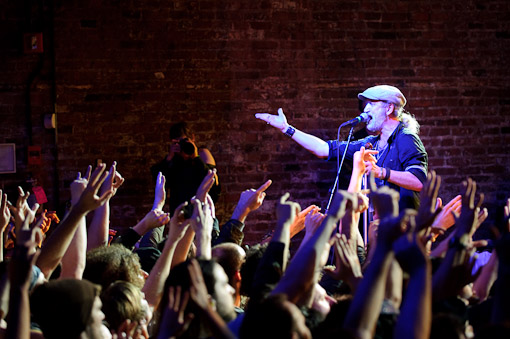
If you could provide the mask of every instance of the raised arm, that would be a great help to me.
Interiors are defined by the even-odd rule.
[[[173,258],[171,266],[173,267],[182,262],[186,260],[195,235],[195,233],[191,226],[189,227],[186,232],[184,236],[178,244]],[[202,181],[201,184],[197,190],[196,198],[201,201],[205,201],[208,193],[214,184],[214,176],[216,172],[215,170],[209,170],[207,174]]]
[[[402,236],[395,242],[393,247],[398,261],[403,270],[409,273],[410,277],[404,299],[400,310],[400,314],[394,332],[394,338],[420,338],[424,339],[429,338],[430,334],[432,314],[431,264],[423,246],[416,233],[410,232]]]
[[[44,245],[38,258],[36,264],[39,267],[46,277],[49,277],[62,258],[70,244],[81,219],[89,212],[102,205],[109,197],[113,193],[110,191],[106,192],[101,196],[96,195],[100,186],[103,182],[108,174],[105,170],[105,165],[101,163],[94,171],[88,183],[77,204],[73,206],[66,217],[53,232]]]
[[[473,275],[471,270],[475,261],[471,257],[473,250],[468,247],[470,243],[472,235],[478,223],[478,217],[480,209],[484,197],[482,193],[477,200],[475,199],[476,193],[476,182],[469,178],[463,182],[462,204],[460,216],[455,218],[456,229],[455,234],[449,241],[448,248],[446,255],[440,266],[434,274],[433,279],[433,296],[435,301],[457,295],[463,286],[472,282],[476,279],[477,275]]]
[[[87,240],[87,251],[97,247],[108,245],[110,214],[110,206],[109,204],[110,198],[104,204],[96,209],[88,229]],[[112,198],[115,195],[119,187],[124,183],[124,179],[116,169],[116,162],[114,161],[110,169],[109,174],[101,186],[99,193],[101,195],[110,190],[113,192]]]
[[[317,274],[320,270],[320,262],[325,247],[338,221],[345,213],[347,203],[355,203],[351,194],[345,191],[337,191],[335,195],[329,211],[319,227],[305,244],[303,244],[295,255],[281,280],[272,292],[272,294],[285,293],[288,297],[289,301],[296,303],[304,294],[309,292],[318,278]]]
[[[87,239],[87,232],[85,215],[79,219],[77,228],[70,244],[61,260],[62,268],[60,277],[64,278],[81,279],[85,268],[86,261]],[[81,178],[81,174],[79,171],[77,178],[72,182],[70,187],[71,195],[71,202],[72,206],[76,205],[81,195],[87,186],[91,171],[91,166],[88,167],[85,177]]]
[[[17,243],[14,249],[12,257],[9,266],[10,295],[9,300],[9,311],[7,321],[8,324],[5,338],[14,339],[26,339],[30,338],[30,317],[29,294],[29,286],[32,273],[32,266],[37,256],[36,247],[36,233],[40,231],[35,228],[30,229],[28,225],[32,222],[27,218],[24,223],[18,234]]]
[[[235,208],[231,218],[239,221],[244,223],[248,215],[252,212],[258,209],[262,204],[266,195],[265,191],[272,184],[272,180],[268,180],[257,189],[248,189],[242,192],[238,203]]]
[[[357,338],[372,338],[375,331],[375,327],[380,311],[385,294],[386,281],[394,256],[392,249],[393,241],[400,236],[408,223],[409,215],[402,213],[398,216],[398,207],[399,193],[385,186],[376,189],[373,174],[370,178],[371,193],[370,197],[378,214],[382,217],[378,230],[377,244],[375,250],[373,258],[365,272],[364,277],[359,285],[344,322],[344,328],[349,331]]]
[[[494,288],[495,293],[494,296],[494,301],[492,313],[492,322],[495,324],[503,324],[507,325],[510,321],[510,310],[509,306],[510,300],[510,288],[509,290],[510,282],[510,198],[504,208],[505,221],[503,227],[503,234],[498,240],[496,246],[496,251],[499,259],[498,276]]]
[[[195,199],[191,202],[194,205],[193,214],[190,219],[190,224],[194,231],[196,236],[195,241],[197,248],[196,256],[205,259],[210,260],[212,255],[211,252],[211,247],[213,223],[214,222],[212,214],[212,210],[214,206],[211,198],[208,196],[203,203],[199,199]]]
[[[170,272],[170,268],[177,245],[184,236],[189,225],[189,219],[185,219],[183,209],[187,202],[185,202],[178,207],[170,221],[169,233],[163,250],[160,256],[156,262],[147,279],[142,290],[145,294],[147,302],[152,306],[156,307],[158,305],[163,292],[164,284]]]
[[[0,262],[3,262],[4,258],[3,256],[4,242],[4,233],[9,223],[11,216],[11,214],[7,204],[7,194],[4,194],[1,189],[0,192]]]
[[[305,133],[289,125],[281,107],[278,110],[278,115],[274,115],[266,113],[259,113],[255,114],[255,118],[265,121],[267,124],[272,126],[289,136],[301,146],[319,158],[327,158],[329,154],[329,145],[323,140],[310,134]]]

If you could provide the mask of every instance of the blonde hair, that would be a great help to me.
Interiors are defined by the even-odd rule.
[[[404,110],[401,114],[400,119],[403,123],[405,127],[406,128],[410,130],[415,134],[419,134],[420,126],[418,122],[415,117],[408,112]]]

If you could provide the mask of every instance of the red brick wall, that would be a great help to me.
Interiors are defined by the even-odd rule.
[[[36,76],[32,89],[31,120],[35,143],[43,144],[44,168],[27,168],[23,155],[27,133],[23,117],[26,111],[24,87],[39,58],[20,54],[17,44],[30,16],[43,18],[44,30],[54,23],[56,106],[58,118],[58,183],[62,202],[67,196],[64,190],[77,172],[98,157],[109,163],[115,159],[127,181],[112,202],[113,226],[128,226],[143,216],[151,204],[153,187],[148,167],[166,154],[168,127],[174,122],[187,119],[195,130],[198,144],[207,146],[215,156],[224,193],[217,207],[217,215],[225,222],[241,191],[259,185],[269,178],[274,180],[263,207],[248,219],[247,241],[255,241],[273,226],[275,202],[285,190],[303,206],[313,203],[325,206],[336,165],[317,160],[294,143],[252,116],[257,112],[274,112],[282,106],[291,125],[326,139],[335,138],[338,125],[358,114],[356,94],[371,85],[385,83],[398,86],[408,98],[408,110],[415,114],[422,127],[421,136],[430,157],[430,167],[443,176],[442,196],[446,201],[459,192],[460,181],[468,175],[477,180],[492,211],[510,194],[510,154],[506,146],[510,141],[510,64],[510,4],[504,0],[480,1],[190,1],[116,1],[68,2],[57,2],[56,7],[32,8],[8,8],[2,11],[2,48],[9,47],[2,56],[0,104],[2,108],[1,142],[12,140],[20,145],[19,174],[0,176],[4,187],[23,179],[28,171],[35,172],[51,192],[55,170],[53,132],[41,128],[42,115],[52,110],[52,56],[45,53],[42,73]]]

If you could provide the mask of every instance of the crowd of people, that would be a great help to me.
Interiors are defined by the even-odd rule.
[[[243,243],[244,231],[257,221],[255,212],[264,202],[271,180],[242,192],[231,218],[221,225],[215,214],[214,202],[221,187],[210,151],[198,149],[185,124],[174,130],[169,155],[152,169],[155,179],[153,208],[134,226],[121,230],[110,240],[110,203],[125,182],[115,162],[107,169],[104,163],[78,174],[70,187],[72,204],[63,219],[47,233],[50,217],[36,205],[28,206],[29,193],[20,189],[15,205],[0,191],[0,225],[2,232],[2,278],[0,286],[0,336],[7,338],[425,338],[509,338],[510,331],[510,198],[504,208],[504,219],[494,227],[494,238],[475,242],[472,235],[489,216],[474,180],[459,180],[459,194],[445,205],[440,198],[441,177],[428,169],[426,153],[417,135],[403,119],[404,95],[393,87],[375,87],[360,93],[364,111],[370,117],[366,127],[377,134],[354,144],[349,154],[353,167],[348,189],[336,190],[327,212],[314,205],[303,208],[291,198],[292,193],[283,192],[275,208],[274,230],[270,237],[250,246]],[[320,157],[334,158],[343,143],[323,141],[289,126],[281,110],[278,115],[264,114],[256,116],[277,128]],[[373,209],[367,245],[359,232],[359,216],[369,209]],[[290,239],[303,232],[303,239],[290,257]],[[363,175],[368,175],[368,189],[362,189]],[[8,237],[14,245],[8,251],[3,244]],[[331,251],[334,255],[334,264],[327,262]],[[373,149],[366,147],[368,141],[377,146]],[[169,189],[171,202],[166,202]]]

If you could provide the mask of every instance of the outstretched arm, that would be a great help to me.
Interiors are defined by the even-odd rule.
[[[4,233],[9,223],[11,216],[11,214],[7,205],[7,194],[4,194],[1,189],[0,192],[0,262],[3,262],[4,258],[3,259],[4,239]]]
[[[307,242],[301,246],[298,252],[296,253],[283,277],[272,292],[272,294],[285,293],[288,297],[289,301],[296,303],[304,294],[309,292],[318,277],[315,275],[320,271],[319,266],[323,251],[339,219],[344,215],[347,203],[354,203],[352,195],[344,191],[337,191],[335,195],[329,211],[319,227]]]
[[[67,216],[53,232],[44,245],[38,258],[36,264],[39,267],[46,277],[49,277],[62,258],[70,244],[81,219],[89,212],[105,203],[112,193],[111,191],[106,192],[101,196],[96,195],[100,186],[103,182],[108,174],[105,170],[105,164],[100,164],[94,171],[88,184],[81,196],[77,204],[73,206]]]
[[[475,202],[476,190],[476,183],[470,177],[468,180],[463,182],[462,204],[460,216],[455,218],[456,229],[455,234],[449,242],[448,249],[445,257],[440,266],[434,274],[433,279],[433,294],[434,300],[441,300],[447,297],[456,296],[463,286],[476,280],[477,274],[473,276],[471,271],[475,261],[471,257],[472,251],[468,247],[472,235],[478,223],[478,215],[484,197],[482,193]]]
[[[310,134],[305,133],[293,127],[294,132],[291,138],[301,146],[316,156],[320,158],[327,158],[329,154],[329,147],[327,143],[323,140]],[[274,115],[266,113],[259,113],[255,114],[256,118],[264,121],[268,124],[274,127],[279,130],[283,133],[286,133],[290,126],[287,122],[287,120],[283,112],[282,108],[278,108],[278,115]]]
[[[170,267],[177,245],[184,235],[189,225],[189,220],[184,218],[183,208],[187,203],[187,201],[178,207],[170,221],[169,233],[163,250],[160,256],[156,262],[147,279],[142,290],[145,294],[147,302],[152,306],[156,307],[159,303],[163,290],[165,281],[170,273]]]
[[[9,302],[8,324],[5,338],[15,338],[17,339],[30,338],[30,324],[29,287],[33,264],[38,253],[36,250],[36,233],[40,231],[35,228],[29,229],[29,225],[33,218],[26,219],[18,234],[18,242],[15,247],[13,253],[9,266],[10,295]]]
[[[109,199],[105,203],[105,204],[97,208],[94,212],[93,217],[88,229],[87,240],[87,251],[97,247],[108,245],[110,213]],[[116,162],[114,161],[110,169],[109,174],[100,188],[99,195],[101,195],[110,190],[113,192],[112,198],[116,194],[117,190],[123,183],[124,179],[116,169]]]
[[[61,260],[62,268],[60,278],[66,278],[81,279],[85,268],[86,260],[87,236],[86,222],[85,215],[79,219],[77,228],[74,234],[71,242]],[[71,193],[71,202],[72,206],[76,205],[80,197],[87,185],[90,175],[92,167],[88,166],[85,177],[82,178],[80,171],[78,174],[77,179],[72,182],[70,187]]]
[[[395,255],[399,263],[403,270],[409,273],[410,277],[405,296],[397,323],[395,327],[394,338],[429,338],[430,332],[432,314],[431,269],[430,261],[416,233],[410,232],[402,236],[396,241],[393,247],[395,251]]]
[[[373,258],[365,272],[364,277],[359,285],[344,322],[344,328],[350,331],[358,338],[371,338],[375,331],[375,326],[385,294],[386,281],[394,255],[392,248],[393,241],[400,236],[409,219],[409,215],[402,213],[398,216],[398,207],[399,193],[385,186],[376,189],[373,175],[370,175],[370,182],[371,192],[370,196],[376,210],[381,217],[381,221],[378,230],[377,244]]]

